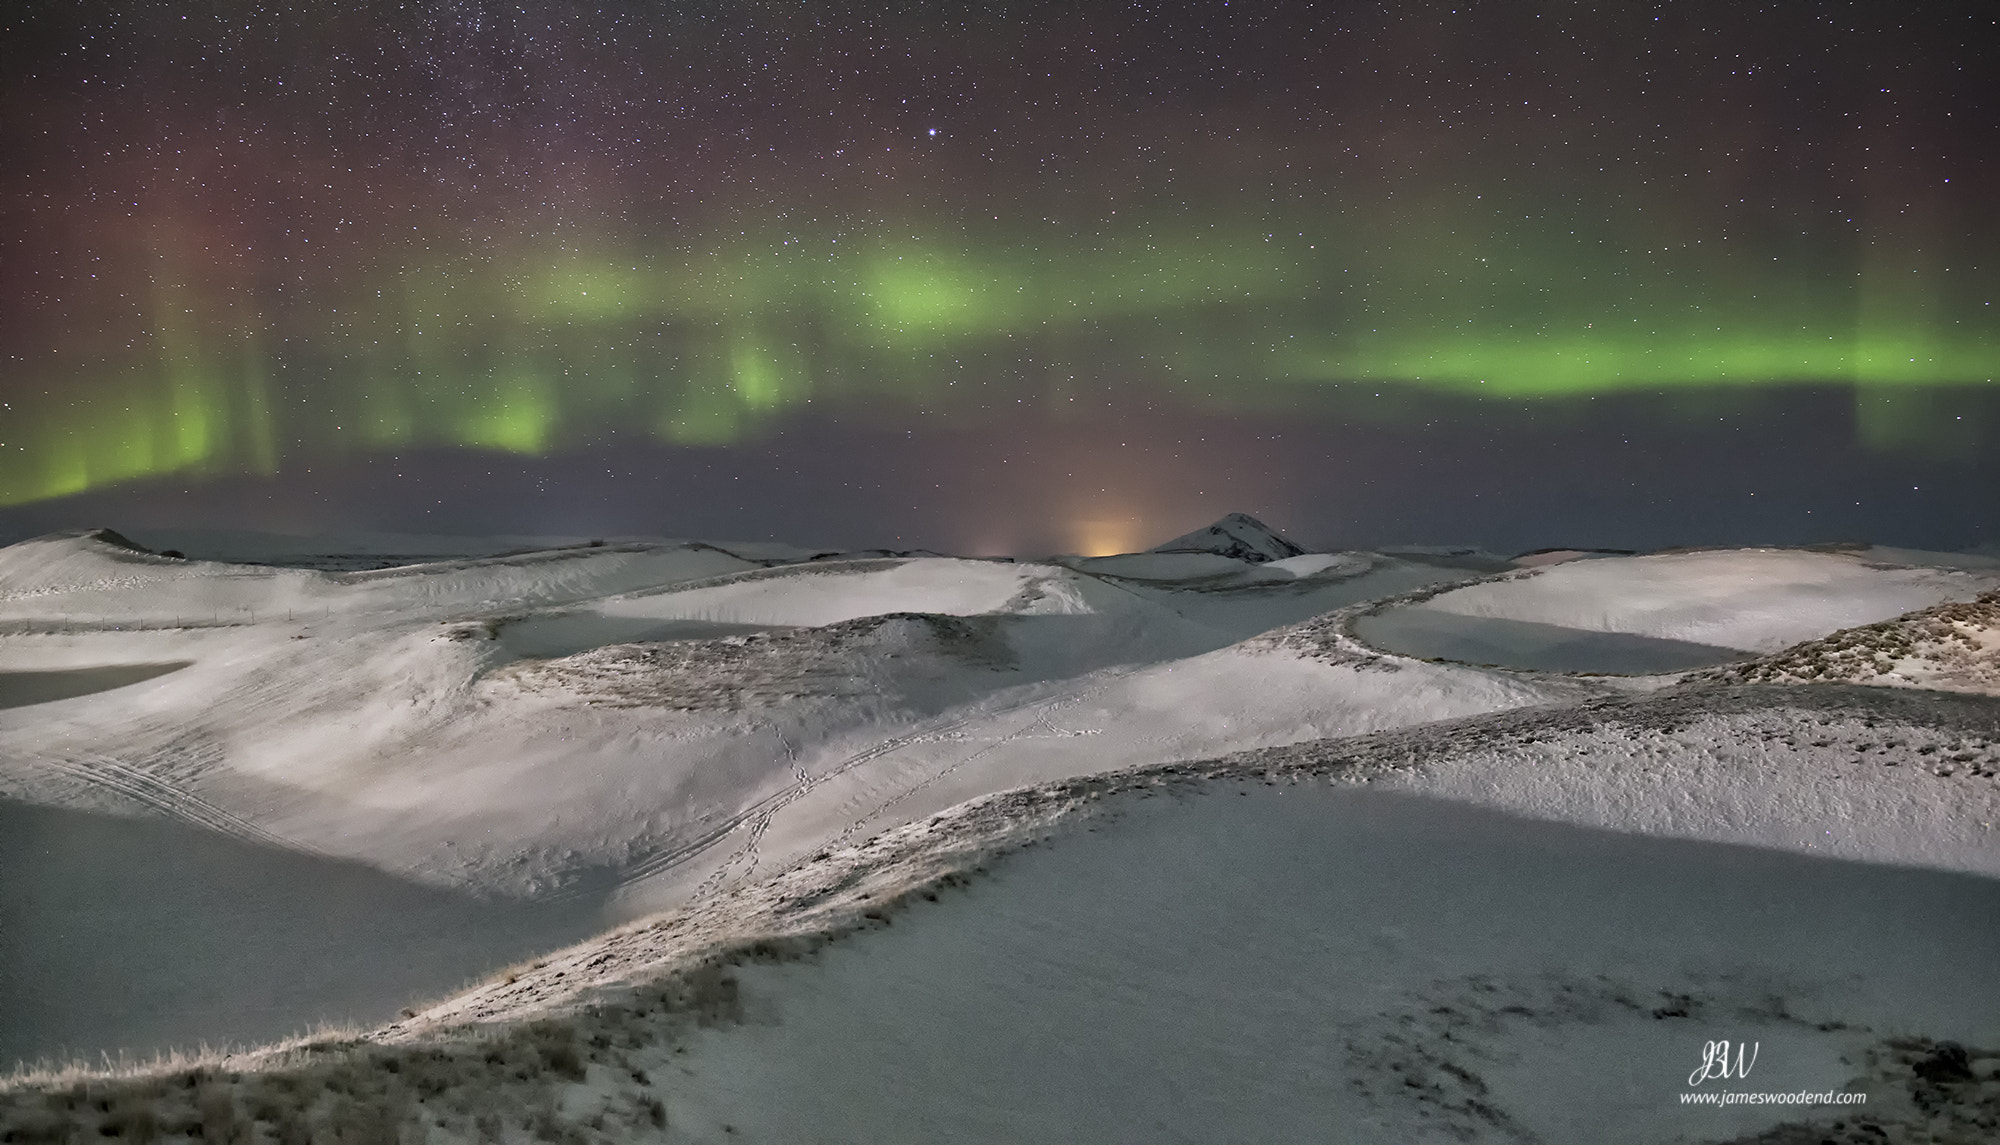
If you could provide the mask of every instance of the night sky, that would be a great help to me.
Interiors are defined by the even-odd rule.
[[[1877,541],[1942,549],[2000,540],[2000,13],[1990,1],[1955,3],[960,3],[330,2],[10,2],[0,21],[0,535],[79,525],[674,535],[1015,553],[1136,549],[1241,509],[1318,548],[1411,542],[1523,547]]]

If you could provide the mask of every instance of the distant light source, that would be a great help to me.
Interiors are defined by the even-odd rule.
[[[1083,556],[1105,556],[1134,552],[1139,548],[1140,522],[1136,517],[1095,518],[1074,521],[1069,529],[1076,553]]]

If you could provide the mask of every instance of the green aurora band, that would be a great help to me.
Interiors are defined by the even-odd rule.
[[[1926,288],[1949,269],[1878,260],[1847,276],[1792,276],[1775,259],[1752,271],[1682,249],[1603,269],[1605,259],[1507,256],[1498,244],[1455,246],[1430,233],[1380,233],[1367,245],[1267,222],[1168,235],[1141,227],[1098,235],[1087,247],[902,227],[903,238],[808,233],[774,226],[721,239],[696,254],[606,243],[598,250],[523,253],[499,270],[471,251],[408,270],[335,306],[307,332],[294,314],[289,332],[198,282],[170,282],[159,290],[129,353],[57,355],[42,379],[48,399],[8,411],[13,428],[0,464],[0,504],[64,496],[119,481],[186,471],[275,468],[288,450],[385,451],[446,445],[537,455],[633,429],[682,446],[725,446],[814,401],[890,401],[943,412],[971,410],[999,394],[1056,403],[1110,374],[1140,375],[1186,401],[1234,407],[1288,403],[1303,389],[1367,382],[1523,401],[1664,388],[1846,383],[1859,388],[1862,435],[1878,447],[1934,443],[1941,428],[1878,396],[1937,386],[1991,385],[2000,363],[2000,335],[1983,300]]]
[[[307,329],[295,314],[286,329],[198,282],[166,282],[124,354],[54,354],[41,379],[47,399],[16,404],[0,470],[0,504],[58,497],[129,479],[192,471],[274,469],[289,451],[386,451],[449,445],[535,455],[634,430],[683,446],[728,446],[809,403],[890,402],[947,413],[972,411],[998,397],[1058,403],[1110,375],[1140,376],[1182,401],[1238,408],[1289,404],[1311,389],[1366,383],[1525,401],[1661,389],[1844,383],[1858,387],[1861,435],[1876,447],[1936,446],[1949,427],[1923,415],[1929,388],[1993,384],[2000,337],[1985,301],[1931,288],[1949,269],[1879,260],[1847,276],[1792,276],[1774,259],[1753,271],[1683,250],[1605,268],[1605,259],[1507,256],[1497,244],[1454,246],[1422,233],[1380,233],[1366,245],[1267,222],[1164,235],[1140,227],[1098,235],[1087,247],[902,227],[897,239],[767,228],[720,239],[698,254],[605,243],[600,250],[522,253],[502,270],[470,251],[396,274],[374,290],[352,292]]]
[[[29,5],[4,113],[0,282],[0,506],[165,476],[270,471],[327,458],[451,447],[533,457],[624,441],[719,449],[828,415],[972,425],[993,410],[1085,411],[1133,400],[1197,409],[1420,421],[1473,401],[1552,408],[1597,396],[1663,394],[1690,412],[1782,386],[1850,387],[1858,439],[1872,449],[1960,457],[1988,442],[2000,359],[2000,232],[1992,223],[1985,10],[1933,4],[1849,12],[1460,4],[1187,6],[956,5],[357,5],[262,11],[231,4],[148,7],[95,0]]]

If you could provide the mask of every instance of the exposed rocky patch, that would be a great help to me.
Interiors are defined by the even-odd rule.
[[[1305,550],[1255,518],[1243,513],[1231,513],[1207,527],[1172,539],[1148,551],[1158,553],[1211,553],[1251,563],[1261,563],[1303,555]]]
[[[994,618],[899,613],[861,618],[816,628],[781,629],[711,639],[613,645],[557,659],[524,661],[493,672],[487,686],[559,694],[582,703],[605,706],[731,711],[817,699],[841,699],[878,693],[889,678],[925,674],[927,664],[935,666],[934,676],[970,665],[1000,672],[1012,666],[1014,658]]]
[[[1845,629],[1749,662],[1700,673],[1702,679],[1733,683],[1803,683],[1846,682],[1873,686],[1910,687],[2000,695],[2000,591],[1985,593],[1973,601],[1946,603],[1874,624]]]
[[[2000,1139],[2000,1049],[1984,1049],[1917,1037],[1892,1037],[1866,1051],[1862,1075],[1849,1084],[1850,1090],[1867,1092],[1867,1104],[1848,1115],[1786,1123],[1756,1135],[1732,1139],[1724,1145],[1987,1145]]]

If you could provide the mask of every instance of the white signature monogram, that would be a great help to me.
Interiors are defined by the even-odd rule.
[[[1727,1040],[1705,1042],[1702,1064],[1691,1073],[1688,1080],[1689,1086],[1697,1086],[1709,1079],[1746,1078],[1754,1066],[1761,1043],[1736,1043],[1734,1061],[1731,1060],[1732,1043]]]

